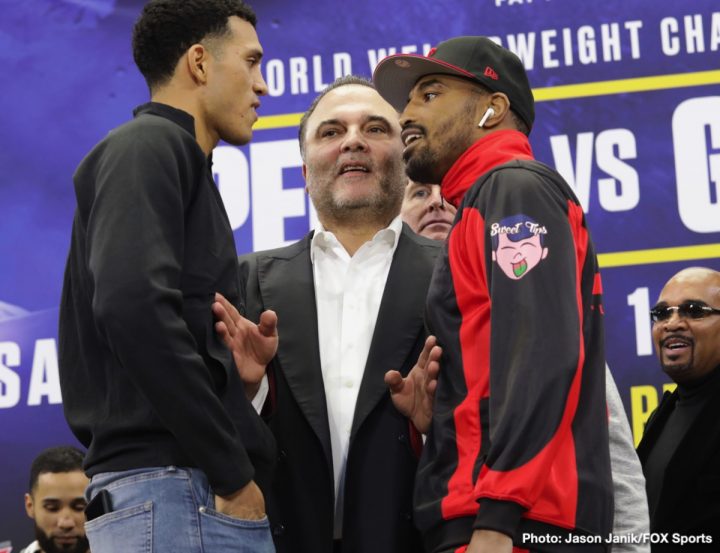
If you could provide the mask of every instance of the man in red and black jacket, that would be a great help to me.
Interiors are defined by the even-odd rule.
[[[428,551],[439,552],[523,551],[606,551],[613,516],[612,489],[608,444],[601,287],[596,256],[578,200],[560,174],[535,160],[527,137],[534,121],[534,101],[522,62],[513,54],[484,37],[460,37],[443,42],[426,56],[402,55],[388,57],[375,68],[374,80],[379,93],[401,113],[408,177],[418,182],[441,182],[443,196],[458,208],[456,219],[436,266],[427,297],[427,324],[444,349],[431,429],[421,458],[415,493],[416,518]]]

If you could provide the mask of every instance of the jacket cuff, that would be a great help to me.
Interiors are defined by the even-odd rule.
[[[473,525],[473,530],[482,530],[480,529],[492,530],[503,533],[513,538],[517,532],[521,518],[526,509],[519,504],[509,501],[503,501],[486,498],[479,499],[479,509],[478,514]]]

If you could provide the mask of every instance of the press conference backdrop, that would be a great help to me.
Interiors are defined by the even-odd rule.
[[[334,78],[351,72],[369,76],[380,58],[395,52],[425,53],[438,42],[457,35],[486,34],[517,53],[525,63],[537,102],[537,119],[531,138],[536,157],[557,169],[574,188],[586,212],[603,271],[607,355],[637,439],[666,382],[652,351],[648,312],[667,278],[691,264],[720,268],[720,6],[716,0],[523,0],[417,0],[411,3],[383,0],[347,3],[331,1],[258,1],[258,32],[265,49],[263,69],[270,93],[262,102],[252,145],[240,148],[220,144],[214,152],[214,173],[234,229],[238,253],[280,246],[303,237],[315,220],[303,187],[296,136],[299,117],[315,95]],[[131,59],[130,31],[143,3],[135,0],[1,0],[0,59],[5,70],[0,93],[2,113],[0,216],[0,543],[9,539],[16,548],[31,540],[31,527],[21,503],[31,459],[46,446],[75,442],[63,418],[58,376],[56,319],[74,206],[71,176],[83,155],[112,128],[131,118],[131,108],[148,100],[147,90]]]

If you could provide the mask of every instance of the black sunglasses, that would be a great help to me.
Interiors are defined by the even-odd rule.
[[[653,323],[669,320],[673,312],[677,311],[679,317],[690,319],[701,319],[714,314],[720,314],[720,309],[716,309],[705,304],[695,301],[687,301],[677,306],[657,306],[650,310],[650,318]]]

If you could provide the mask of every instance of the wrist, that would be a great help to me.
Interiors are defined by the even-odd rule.
[[[261,386],[262,381],[254,383],[250,383],[244,382],[244,389],[246,397],[251,401],[255,398]]]

